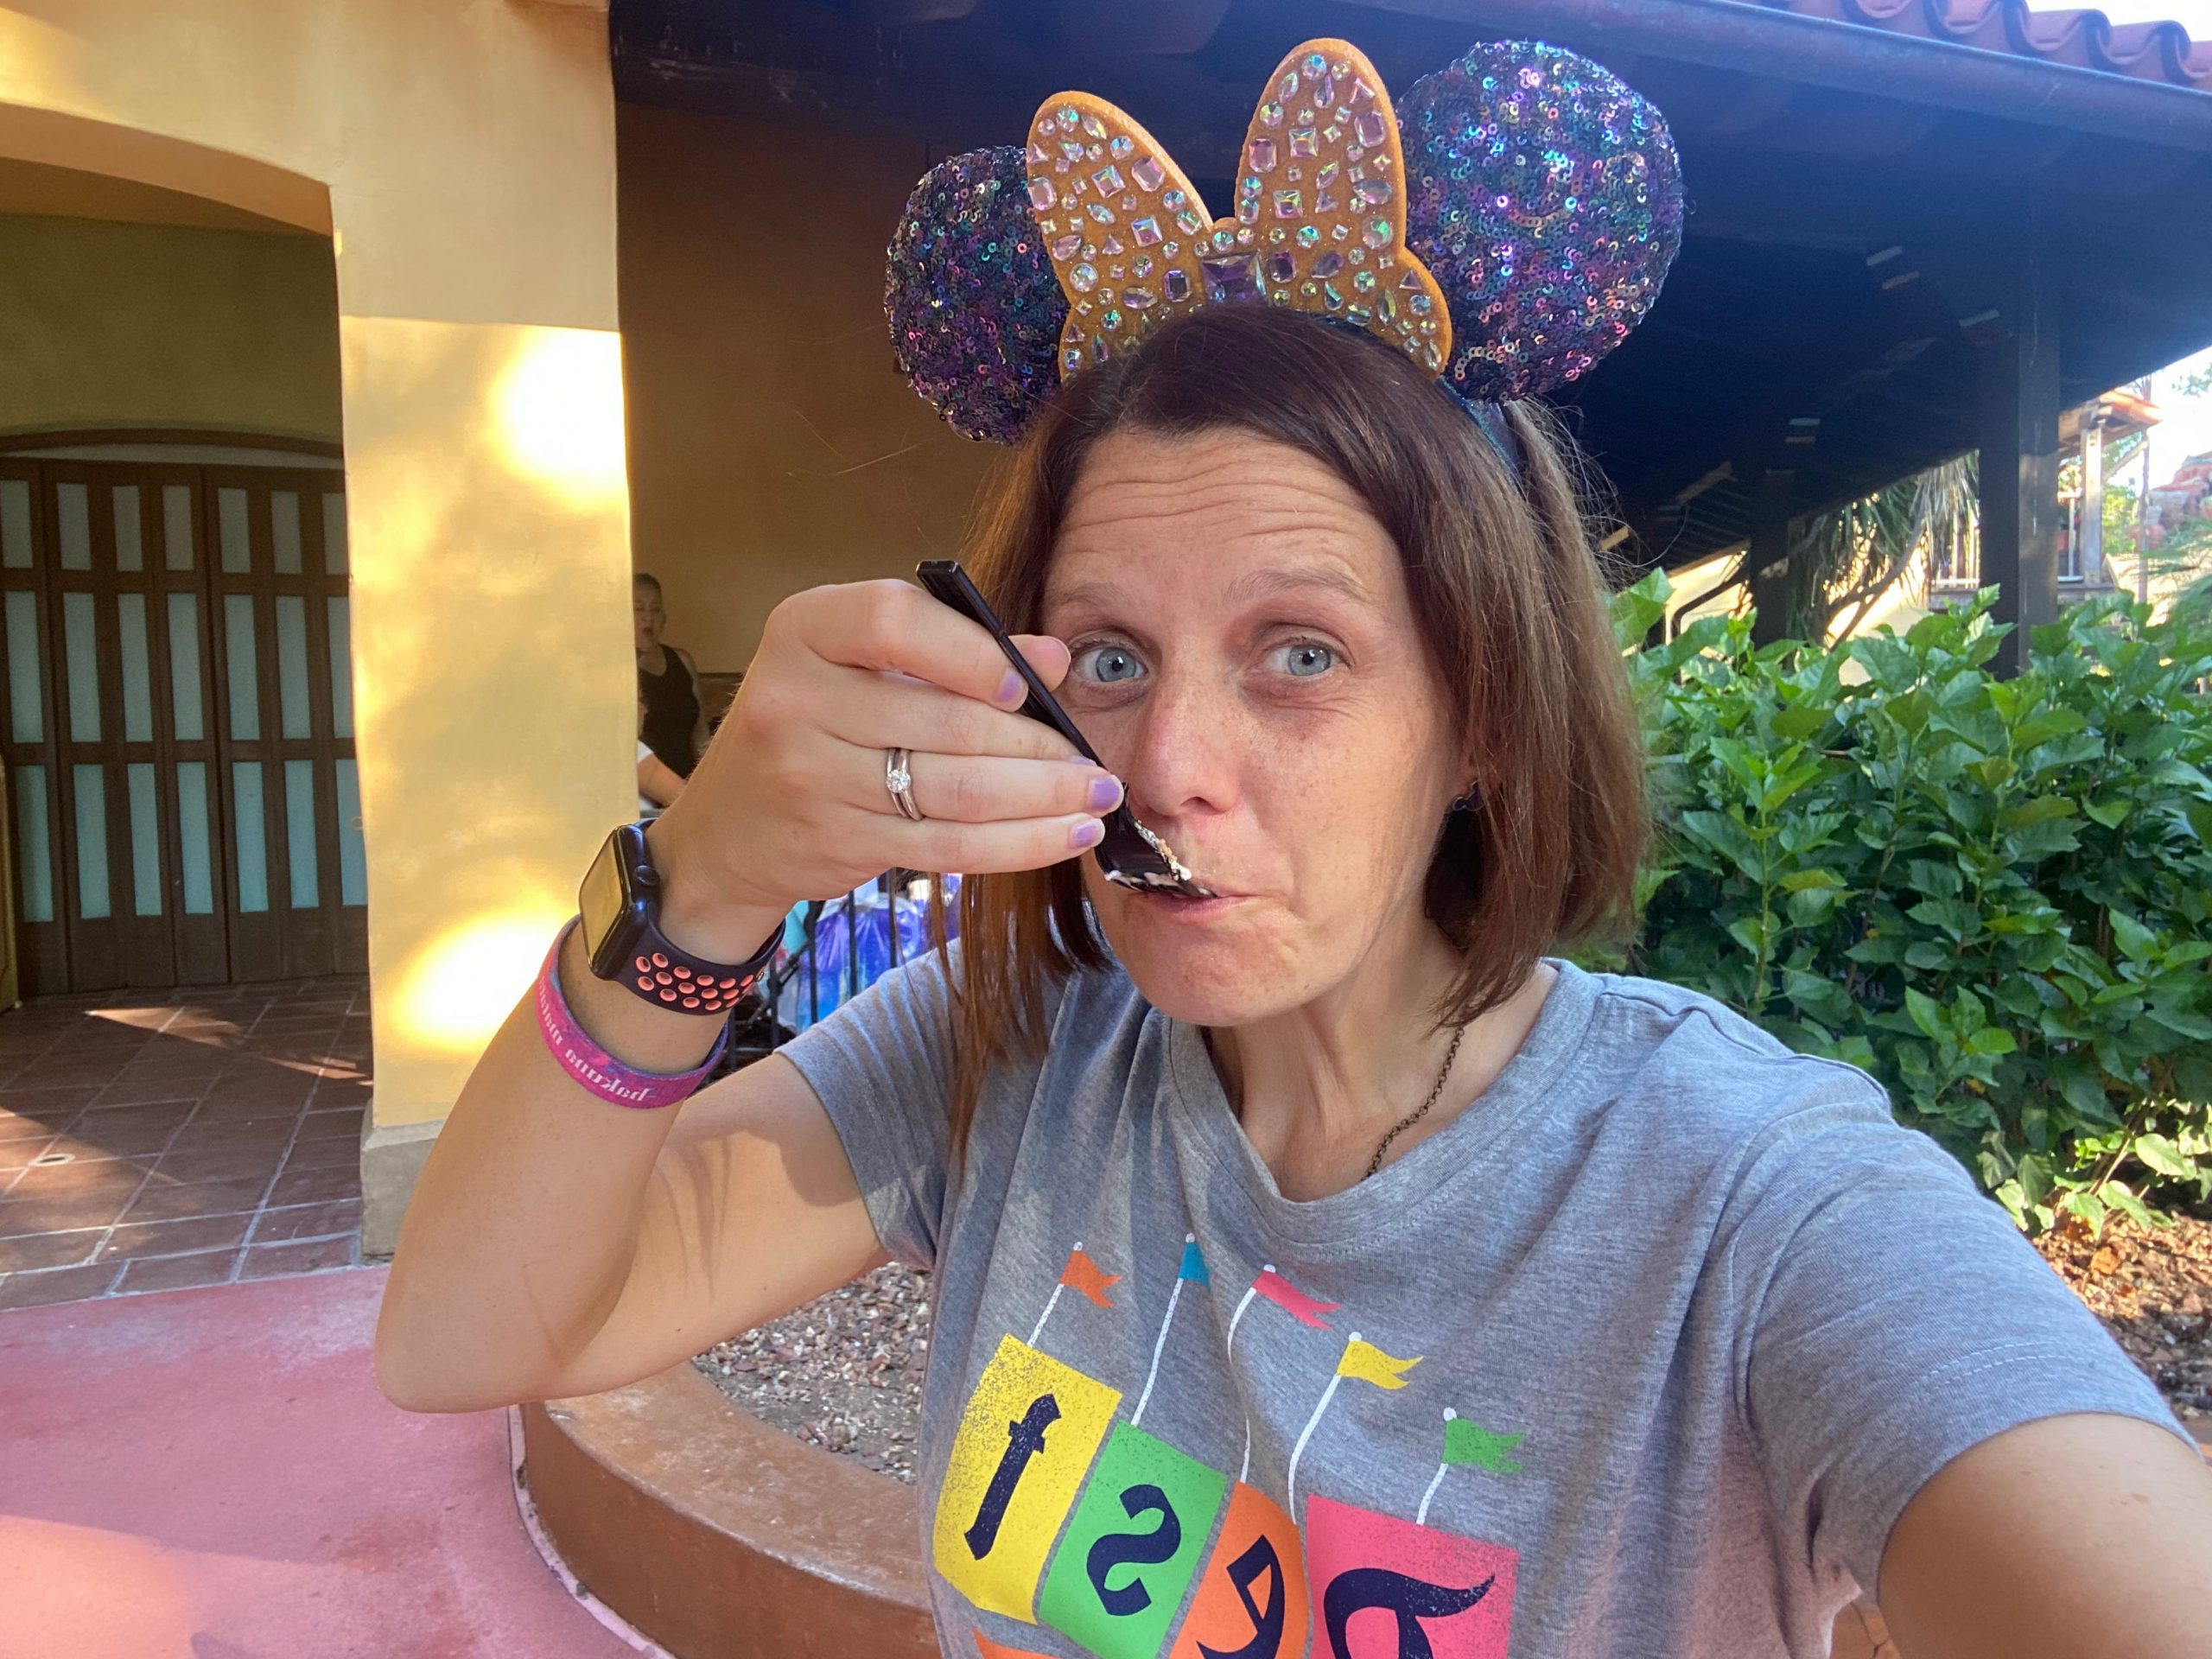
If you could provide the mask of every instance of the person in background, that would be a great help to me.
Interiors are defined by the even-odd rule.
[[[638,733],[636,760],[639,812],[641,818],[655,817],[676,799],[685,781],[658,757],[643,734],[648,711],[642,694],[638,702]]]
[[[633,578],[633,624],[639,696],[645,712],[639,736],[668,770],[679,779],[689,778],[710,735],[698,690],[698,670],[689,652],[662,641],[666,616],[662,587],[655,576],[640,571]]]

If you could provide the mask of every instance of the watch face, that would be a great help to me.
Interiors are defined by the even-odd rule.
[[[578,893],[584,944],[594,970],[605,975],[626,951],[632,907],[626,889],[623,864],[624,837],[619,833],[609,837],[585,877]]]

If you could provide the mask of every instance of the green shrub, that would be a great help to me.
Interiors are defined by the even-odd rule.
[[[1616,615],[1649,730],[1659,825],[1641,927],[1620,965],[1710,993],[1796,1046],[1862,1065],[1888,1085],[1903,1119],[1942,1142],[2031,1231],[2069,1211],[2097,1226],[2109,1208],[2149,1221],[2145,1198],[2201,1205],[2212,1192],[2212,705],[2199,688],[2212,671],[2212,640],[2117,598],[2082,606],[2033,635],[2030,671],[2007,682],[1986,670],[2005,628],[1987,620],[1989,601],[1823,652],[1788,641],[1753,650],[1746,618],[1700,620],[1664,646],[1638,648],[1664,605],[1665,578],[1656,575],[1618,596]]]

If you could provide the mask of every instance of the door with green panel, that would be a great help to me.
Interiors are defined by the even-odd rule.
[[[0,463],[0,603],[6,607],[6,753],[11,777],[21,951],[29,992],[303,976],[360,969],[365,963],[365,895],[353,758],[343,493],[337,472],[47,461]]]

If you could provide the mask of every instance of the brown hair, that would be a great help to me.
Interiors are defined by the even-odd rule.
[[[1233,428],[1300,451],[1331,469],[1356,492],[1399,547],[1414,607],[1481,792],[1476,808],[1446,818],[1427,879],[1427,908],[1465,963],[1437,1010],[1440,1022],[1469,1020],[1513,995],[1548,949],[1627,921],[1646,833],[1642,744],[1598,564],[1581,512],[1571,444],[1535,406],[1508,405],[1504,423],[1519,453],[1518,474],[1474,419],[1396,351],[1363,334],[1260,307],[1212,307],[1166,323],[1139,349],[1085,372],[1066,385],[992,480],[968,553],[976,580],[1011,631],[1038,629],[1052,550],[1086,456],[1099,439],[1122,429],[1170,436]],[[1043,871],[971,877],[962,885],[950,1142],[957,1164],[989,1067],[1041,1052],[1046,985],[1108,962],[1072,859]]]

